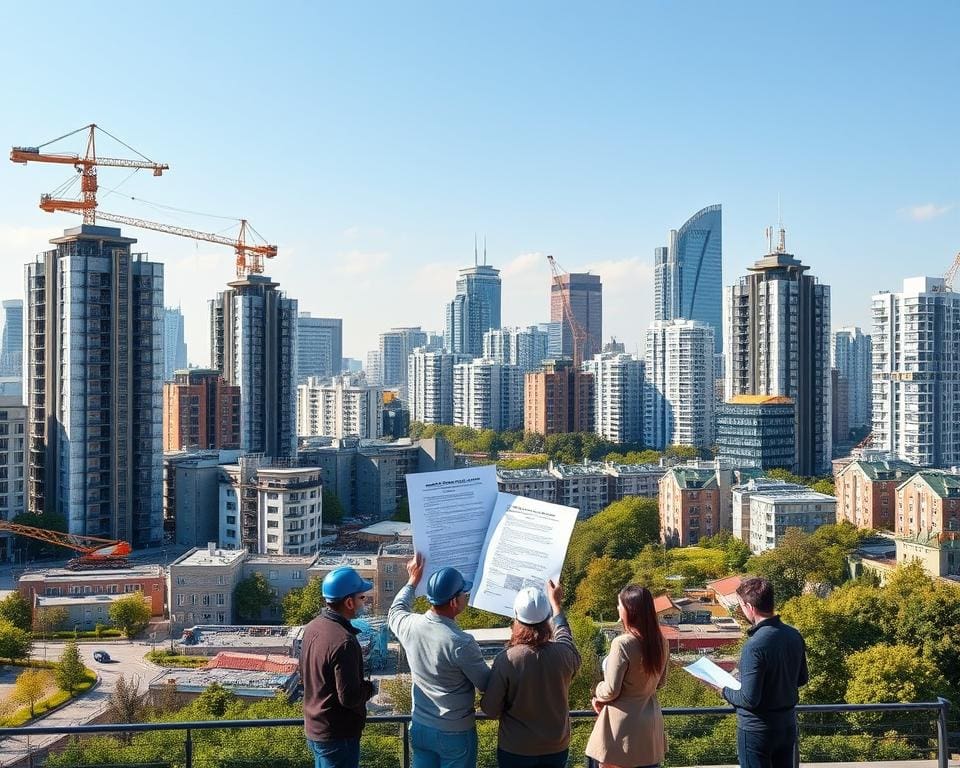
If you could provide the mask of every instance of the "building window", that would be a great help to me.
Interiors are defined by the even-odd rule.
[[[292,580],[302,580],[303,578],[302,571],[298,570],[296,570],[292,572]]]
[[[225,606],[225,597],[224,593],[218,593],[216,596],[216,604],[219,606]]]
[[[176,604],[178,606],[183,606],[184,604],[184,596],[183,594],[179,594],[177,595]]]
[[[278,541],[278,536],[276,535],[268,535],[267,538],[267,542],[270,543],[277,543]]]
[[[267,495],[267,499],[270,500],[276,500],[279,498],[279,494],[275,492],[268,492]]]
[[[267,528],[278,528],[279,526],[279,521],[275,520],[268,520],[267,523]]]
[[[187,583],[185,577],[181,576],[177,576],[176,579],[176,584],[179,586],[183,586]]]
[[[268,579],[271,580],[276,580],[279,578],[279,574],[278,570],[272,569],[268,571]]]
[[[221,586],[225,584],[225,576],[221,574],[222,575],[218,575],[217,585],[221,585]]]
[[[217,621],[220,625],[225,623],[225,613],[223,612],[218,612],[217,615]]]
[[[205,593],[202,597],[202,605],[207,606],[211,605],[210,604],[210,595]]]
[[[236,516],[234,515],[228,515],[226,518],[226,523],[229,525],[235,525],[236,523]]]
[[[225,503],[225,507],[227,511],[235,511],[236,509],[236,503],[234,502],[229,501]]]
[[[199,597],[195,594],[190,595],[191,600],[190,603],[192,606],[196,606],[198,602],[197,598]]]
[[[384,590],[388,592],[394,591],[394,581],[388,579],[384,581]]]
[[[235,539],[236,537],[236,530],[234,529],[226,529],[225,533],[225,537],[228,538]]]

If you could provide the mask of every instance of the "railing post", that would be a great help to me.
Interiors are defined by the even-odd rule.
[[[948,768],[949,748],[948,737],[947,718],[949,706],[949,701],[941,697],[938,697],[937,742],[938,740],[938,768]]]
[[[186,729],[185,752],[185,768],[193,768],[193,746],[191,729]]]
[[[410,754],[409,731],[408,726],[410,721],[404,719],[401,724],[402,732],[403,754],[403,768],[410,768]]]

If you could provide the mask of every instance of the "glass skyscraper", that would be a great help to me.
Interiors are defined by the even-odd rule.
[[[706,207],[696,213],[677,230],[671,230],[669,246],[655,248],[655,320],[687,319],[705,323],[713,327],[718,350],[722,342],[722,215],[721,204]]]
[[[446,308],[445,342],[449,351],[479,357],[483,354],[483,336],[486,331],[501,328],[501,282],[499,270],[484,263],[460,270],[456,285],[456,295]]]

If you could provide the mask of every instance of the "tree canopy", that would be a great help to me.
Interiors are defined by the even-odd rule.
[[[13,592],[0,601],[0,620],[4,620],[9,622],[20,629],[28,631],[31,629],[31,620],[32,620],[30,603],[18,592]]]
[[[263,610],[274,604],[276,599],[271,590],[265,576],[260,572],[254,572],[248,577],[238,582],[234,589],[233,598],[234,611],[238,622],[254,622],[259,620]]]
[[[21,659],[26,658],[29,654],[31,646],[31,637],[29,633],[6,620],[0,619],[0,658],[8,659],[12,662]]]
[[[126,638],[133,638],[142,632],[149,624],[151,616],[151,609],[141,592],[134,592],[117,599],[110,605],[108,614],[113,625],[122,630]]]

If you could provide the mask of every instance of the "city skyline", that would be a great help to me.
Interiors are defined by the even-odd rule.
[[[604,280],[604,328],[636,353],[653,312],[653,252],[670,228],[713,201],[724,205],[724,275],[738,275],[764,251],[763,228],[776,223],[778,194],[791,241],[825,283],[836,287],[834,325],[868,327],[871,295],[900,285],[904,259],[916,274],[943,275],[957,250],[956,163],[949,126],[956,124],[957,104],[945,97],[960,57],[949,38],[960,11],[954,4],[930,3],[918,8],[836,8],[828,4],[772,9],[759,4],[698,9],[695,27],[682,8],[614,6],[589,17],[516,8],[510,25],[493,11],[444,8],[416,20],[390,7],[269,12],[242,8],[227,21],[208,7],[174,40],[149,43],[142,58],[115,76],[110,92],[53,98],[42,112],[32,109],[37,92],[59,93],[61,71],[53,61],[40,60],[7,92],[7,145],[39,143],[94,119],[147,155],[172,164],[162,180],[139,175],[110,195],[126,174],[103,173],[101,208],[219,232],[224,224],[183,214],[182,209],[247,216],[281,252],[266,271],[316,316],[344,318],[344,353],[361,359],[388,326],[416,326],[439,331],[455,271],[470,264],[473,231],[487,233],[489,263],[503,271],[503,325],[531,325],[549,317],[549,274],[544,254],[551,253],[570,271],[594,271]],[[230,250],[139,230],[123,230],[154,260],[166,264],[166,305],[184,308],[191,362],[206,365],[205,300],[233,276]],[[63,181],[63,172],[1,164],[0,176],[0,278],[20,286],[22,265],[79,220],[37,210],[37,198]],[[251,32],[289,36],[283,51],[253,63],[229,56],[227,39],[201,33],[215,19],[241,37]],[[268,94],[266,106],[284,120],[225,122],[225,106],[252,92]],[[772,68],[758,66],[754,44],[774,31],[787,49],[819,51],[816,59],[787,56]],[[98,34],[122,34],[133,10],[107,5],[96,18]],[[63,9],[66,23],[49,31],[49,45],[63,44],[92,21],[74,9]],[[234,72],[217,99],[187,83],[223,81],[223,60],[232,60]],[[174,6],[149,11],[151,28],[174,27],[181,12]],[[308,160],[278,161],[271,147],[309,145]],[[37,12],[22,6],[11,9],[10,24],[32,29]],[[31,57],[25,40],[14,39],[1,55],[13,63]],[[113,72],[110,52],[92,49],[86,67]],[[659,29],[684,29],[683,53]],[[180,211],[143,207],[129,196],[176,206]],[[349,41],[358,33],[370,38],[363,54]],[[555,56],[557,38],[569,45],[564,57]],[[648,62],[657,61],[661,74],[650,76]],[[716,86],[700,88],[708,70]]]

